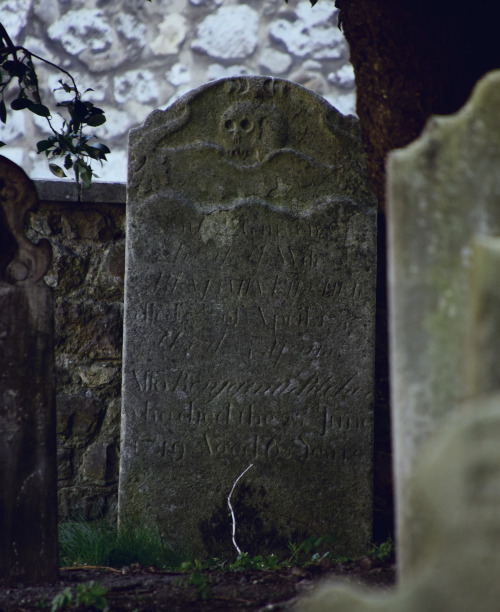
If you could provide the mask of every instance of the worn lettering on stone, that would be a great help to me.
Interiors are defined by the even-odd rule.
[[[284,81],[254,77],[221,81],[192,92],[165,112],[156,112],[131,136],[127,252],[122,465],[120,488],[120,514],[157,521],[169,536],[212,555],[230,547],[230,527],[224,503],[233,481],[251,461],[256,465],[239,490],[241,507],[251,507],[241,519],[241,542],[270,549],[285,544],[288,538],[315,532],[336,532],[341,550],[361,550],[370,539],[373,375],[373,326],[376,250],[375,202],[366,182],[356,125],[309,91]]]

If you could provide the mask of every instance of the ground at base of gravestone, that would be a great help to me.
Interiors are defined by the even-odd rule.
[[[108,568],[73,568],[61,570],[59,581],[54,584],[32,587],[0,589],[0,611],[5,612],[25,612],[51,610],[53,598],[69,587],[73,595],[72,602],[59,606],[57,610],[96,610],[104,607],[75,606],[75,590],[77,584],[86,585],[91,581],[99,583],[108,590],[105,594],[108,612],[185,612],[194,611],[213,612],[220,611],[243,612],[273,612],[294,610],[298,602],[324,580],[340,579],[356,585],[362,584],[379,589],[388,590],[395,583],[395,568],[393,563],[367,557],[363,557],[356,560],[334,565],[325,564],[304,568],[294,567],[274,571],[203,572],[187,574],[161,571],[132,566],[119,570]]]

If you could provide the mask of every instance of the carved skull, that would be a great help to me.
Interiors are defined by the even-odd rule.
[[[235,103],[226,110],[221,118],[219,127],[223,143],[229,155],[236,161],[250,162],[261,161],[273,151],[283,147],[287,139],[287,126],[285,117],[272,104],[261,104],[256,100]]]

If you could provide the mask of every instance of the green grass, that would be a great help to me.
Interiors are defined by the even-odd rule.
[[[261,555],[253,556],[243,553],[232,560],[211,559],[202,561],[195,559],[164,544],[159,529],[141,525],[123,525],[118,530],[116,524],[108,520],[88,522],[84,520],[70,520],[59,523],[59,549],[60,565],[64,567],[79,565],[112,567],[119,568],[137,563],[142,566],[181,572],[177,584],[194,588],[202,600],[209,598],[211,590],[207,571],[219,571],[278,570],[294,566],[305,567],[317,564],[329,556],[334,564],[349,559],[330,556],[329,545],[337,539],[333,536],[311,537],[298,544],[289,541],[289,554],[282,559],[272,554],[266,557]],[[100,610],[107,609],[106,590],[100,583],[89,582],[85,584],[77,584],[74,590],[68,587],[53,598],[51,612],[58,612],[80,606]],[[367,555],[384,560],[389,558],[394,554],[392,538],[384,543],[371,548]]]
[[[395,551],[394,548],[394,544],[391,536],[389,536],[387,540],[383,543],[379,545],[373,545],[368,554],[368,556],[380,559],[382,561],[387,561],[394,558]]]
[[[103,611],[109,608],[105,596],[108,590],[99,583],[90,580],[90,582],[76,585],[74,591],[68,586],[60,593],[53,598],[50,612],[56,612],[69,608],[74,609],[83,608],[86,610],[99,610]]]
[[[319,563],[326,557],[330,557],[333,563],[345,561],[349,559],[330,556],[330,545],[337,539],[333,536],[311,537],[298,544],[289,542],[289,555],[281,559],[275,555],[250,557],[246,552],[231,560],[213,559],[204,560],[194,559],[184,551],[177,551],[164,543],[158,529],[142,525],[122,525],[118,530],[116,524],[108,520],[88,522],[83,520],[72,520],[59,523],[59,558],[61,566],[86,565],[95,565],[119,568],[133,564],[175,571],[198,572],[207,570],[242,571],[253,569],[274,570],[296,565],[302,567]],[[394,551],[392,539],[390,537],[385,543],[371,548],[367,555],[384,560],[390,558]]]
[[[115,567],[121,567],[137,563],[145,567],[153,566],[157,568],[174,569],[180,566],[184,559],[180,553],[163,544],[160,533],[157,529],[140,525],[124,525],[118,530],[115,524],[107,520],[89,522],[78,520],[66,521],[59,524],[59,561],[61,566],[82,565],[101,565]]]

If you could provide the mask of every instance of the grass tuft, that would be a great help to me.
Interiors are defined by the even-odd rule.
[[[290,553],[288,558],[280,559],[275,555],[250,557],[247,553],[240,553],[235,560],[211,559],[203,561],[195,559],[185,551],[175,550],[164,543],[159,528],[145,525],[123,524],[118,530],[115,523],[105,519],[89,522],[82,520],[68,520],[59,524],[59,553],[61,566],[88,565],[105,566],[119,568],[133,564],[160,569],[185,572],[202,572],[206,570],[231,571],[243,571],[251,569],[270,570],[283,569],[294,565],[305,567],[322,563],[326,557],[331,558],[332,563],[338,563],[349,559],[331,555],[331,544],[337,539],[333,536],[309,537],[299,544],[289,542]],[[392,539],[388,538],[386,542],[377,546],[373,545],[367,555],[385,561],[394,557],[394,547]]]
[[[163,543],[158,529],[142,525],[125,525],[118,529],[110,520],[102,520],[90,522],[75,520],[68,520],[59,524],[59,560],[61,566],[82,565],[101,565],[113,567],[121,567],[137,563],[146,567],[151,567],[173,569],[183,563],[182,555]]]

